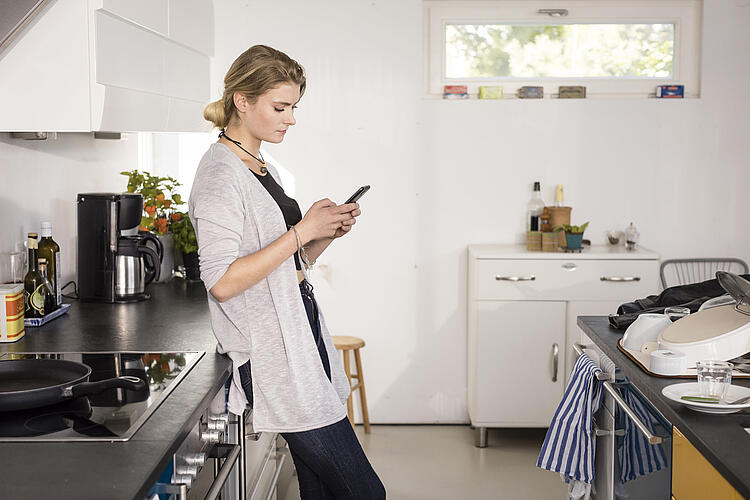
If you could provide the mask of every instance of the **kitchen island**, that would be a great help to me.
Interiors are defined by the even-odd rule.
[[[661,392],[664,387],[672,384],[687,381],[683,379],[653,377],[647,374],[618,349],[616,341],[622,337],[623,332],[610,327],[608,318],[603,316],[578,316],[577,324],[583,331],[615,364],[631,382],[662,414],[665,418],[685,436],[723,477],[746,499],[750,499],[750,468],[747,463],[750,452],[750,434],[744,429],[750,426],[750,414],[745,411],[726,415],[713,415],[695,412],[666,398]],[[732,384],[750,387],[750,379],[733,379]]]
[[[48,498],[65,499],[137,499],[144,498],[209,400],[229,378],[232,364],[228,358],[216,353],[216,342],[211,329],[204,283],[174,280],[170,283],[149,285],[150,300],[127,304],[82,303],[74,300],[68,313],[44,326],[27,329],[25,337],[13,344],[0,344],[0,357],[8,357],[7,353],[31,352],[154,351],[206,351],[204,355],[128,442],[0,442],[0,464],[5,480],[2,497],[8,499]]]

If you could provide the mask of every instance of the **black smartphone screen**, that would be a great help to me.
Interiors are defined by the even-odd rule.
[[[349,198],[344,204],[346,204],[353,203],[357,201],[370,189],[370,185],[366,185],[361,187],[351,196]]]

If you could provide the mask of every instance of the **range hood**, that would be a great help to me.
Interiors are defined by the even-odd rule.
[[[9,46],[10,46],[23,30],[52,0],[0,0],[0,55]]]
[[[210,56],[213,52],[213,6],[211,0],[0,0],[0,111],[0,132],[30,133],[20,138],[41,139],[45,132],[202,132],[208,127],[202,116],[203,106],[211,100],[209,70]]]

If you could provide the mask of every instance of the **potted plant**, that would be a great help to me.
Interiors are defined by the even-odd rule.
[[[155,233],[160,240],[164,248],[159,282],[166,282],[172,278],[174,267],[174,244],[171,226],[174,214],[179,213],[177,207],[185,203],[174,190],[181,185],[176,179],[168,176],[164,177],[151,175],[150,173],[135,170],[120,172],[128,178],[127,192],[142,194],[144,201],[140,230]]]
[[[582,246],[583,234],[589,223],[588,221],[580,226],[563,224],[555,227],[554,231],[565,231],[566,245],[568,249],[580,249]]]
[[[174,238],[175,250],[181,253],[185,270],[186,278],[190,280],[199,280],[200,278],[197,237],[191,221],[187,213],[178,212],[171,215],[171,226]]]

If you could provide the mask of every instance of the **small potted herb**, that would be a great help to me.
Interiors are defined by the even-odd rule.
[[[566,245],[568,249],[580,249],[582,246],[583,234],[589,223],[588,221],[580,226],[563,224],[554,228],[555,231],[565,231]]]
[[[128,178],[127,193],[140,193],[143,197],[144,203],[140,227],[140,231],[148,231],[155,234],[162,244],[163,251],[159,282],[169,281],[173,277],[174,259],[174,247],[172,225],[175,215],[179,213],[177,207],[185,203],[175,191],[181,185],[175,178],[154,176],[147,172],[141,172],[137,170],[120,172]]]

